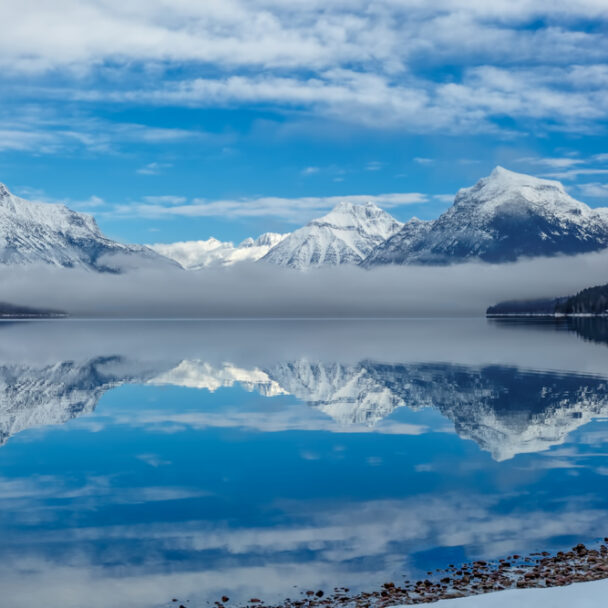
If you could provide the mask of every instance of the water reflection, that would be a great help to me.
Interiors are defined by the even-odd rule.
[[[607,467],[608,349],[590,324],[577,328],[446,320],[442,321],[310,323],[31,323],[0,326],[0,564],[0,586],[13,606],[162,606],[178,595],[197,607],[226,593],[233,598],[295,596],[304,588],[364,587],[461,560],[561,547],[597,536],[608,514]]]
[[[16,433],[35,427],[65,423],[74,418],[93,413],[99,400],[106,391],[125,384],[186,387],[212,392],[236,385],[265,397],[293,396],[324,414],[336,423],[311,427],[308,418],[285,418],[285,411],[243,412],[237,418],[219,413],[194,416],[191,412],[184,418],[175,412],[172,421],[197,419],[199,427],[207,417],[209,426],[236,426],[263,431],[322,430],[344,431],[355,424],[375,428],[398,408],[406,407],[414,411],[432,407],[453,423],[455,431],[464,439],[471,439],[498,461],[509,459],[520,453],[539,452],[562,443],[570,432],[596,418],[608,415],[608,381],[602,377],[569,373],[528,371],[509,366],[467,367],[449,364],[419,364],[397,365],[368,361],[347,365],[305,360],[284,362],[271,367],[243,369],[229,362],[217,367],[200,360],[184,360],[166,371],[145,367],[116,356],[98,358],[83,362],[66,361],[39,368],[13,365],[0,367],[0,446]],[[421,427],[396,424],[379,428],[393,433],[415,434]],[[163,421],[138,412],[134,421]]]

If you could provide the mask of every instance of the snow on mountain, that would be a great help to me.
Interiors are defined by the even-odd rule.
[[[410,221],[406,222],[398,232],[375,248],[361,264],[363,266],[368,268],[372,266],[383,264],[405,264],[411,244],[427,235],[433,225],[433,221],[424,221],[414,217]]]
[[[232,242],[223,242],[212,237],[206,240],[177,242],[169,244],[153,244],[148,246],[158,253],[175,261],[187,270],[197,270],[213,266],[229,266],[239,262],[247,261],[254,262],[266,255],[270,249],[282,241],[287,235],[269,232],[261,235],[257,239],[247,238],[236,247]]]
[[[92,216],[72,211],[63,205],[31,202],[12,195],[4,185],[0,183],[0,264],[16,265],[43,263],[65,267],[78,267],[101,271],[115,272],[127,267],[153,263],[173,263],[146,247],[139,245],[125,245],[109,239],[103,235]]]
[[[334,266],[342,264],[359,264],[377,246],[393,235],[401,228],[402,224],[373,203],[358,205],[348,202],[341,202],[328,214],[293,232],[268,252],[260,261],[300,269],[324,266]]]
[[[553,256],[561,254],[571,255],[601,250],[608,247],[608,209],[593,209],[569,196],[559,182],[532,177],[496,167],[489,177],[483,178],[472,187],[462,189],[457,193],[454,204],[449,210],[417,232],[414,226],[404,225],[403,236],[399,233],[373,251],[363,265],[369,268],[378,264],[446,264],[470,260],[480,260],[496,263],[511,262],[523,257]]]

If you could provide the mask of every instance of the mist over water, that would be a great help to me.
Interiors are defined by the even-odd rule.
[[[404,266],[377,267],[370,271],[348,266],[316,269],[304,272],[263,264],[242,263],[232,267],[191,272],[174,269],[131,269],[118,275],[45,267],[3,268],[0,272],[3,288],[2,300],[14,304],[52,308],[65,311],[76,316],[205,318],[210,317],[300,317],[451,316],[484,314],[487,307],[503,300],[569,295],[588,286],[605,283],[608,252],[578,256],[547,258],[497,265],[478,263],[459,264],[447,267]]]

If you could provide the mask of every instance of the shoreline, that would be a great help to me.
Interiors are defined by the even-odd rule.
[[[608,318],[608,313],[570,313],[566,314],[560,313],[502,313],[498,314],[486,313],[486,318],[546,318],[550,319],[579,318]]]
[[[426,573],[428,578],[415,581],[406,580],[402,583],[386,582],[374,590],[354,593],[344,587],[337,587],[332,590],[312,589],[300,592],[299,598],[288,598],[278,603],[265,603],[261,598],[252,598],[246,603],[231,603],[228,592],[212,604],[217,608],[228,608],[232,606],[244,608],[388,608],[392,606],[431,603],[441,600],[455,599],[514,589],[561,587],[581,582],[597,581],[608,578],[608,537],[588,547],[580,543],[568,551],[559,551],[553,554],[544,551],[522,556],[514,554],[492,561],[477,560],[459,565],[451,564],[445,568]],[[179,608],[186,608],[187,603],[173,598],[172,603]]]

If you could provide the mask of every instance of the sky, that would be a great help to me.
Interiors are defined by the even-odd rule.
[[[492,2],[473,0],[333,0],[205,0],[23,0],[19,3],[0,1],[0,91],[0,180],[16,194],[34,200],[65,203],[77,210],[93,213],[106,234],[122,241],[148,243],[217,238],[236,241],[268,231],[287,232],[328,211],[338,199],[373,200],[401,220],[434,218],[450,206],[457,189],[471,185],[498,164],[513,170],[561,180],[572,195],[594,207],[606,205],[608,197],[608,6],[604,0],[496,0]]]

